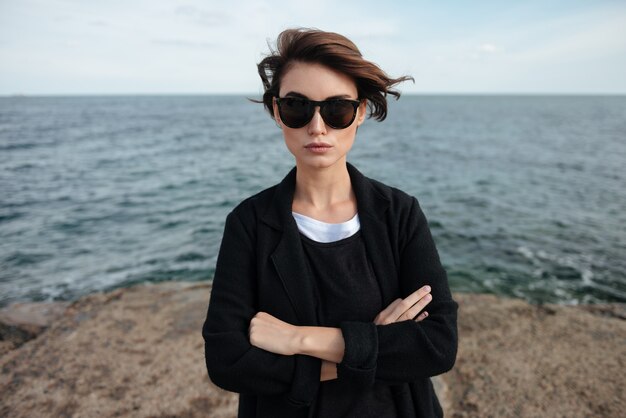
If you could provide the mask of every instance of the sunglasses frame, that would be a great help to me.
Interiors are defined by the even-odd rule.
[[[279,115],[283,123],[289,128],[296,129],[306,126],[312,119],[315,113],[315,107],[320,107],[320,115],[326,125],[333,129],[347,129],[355,120],[358,107],[362,104],[362,100],[344,99],[331,99],[320,101],[316,101],[301,97],[283,97],[285,98],[275,97],[275,101],[277,105]],[[308,103],[308,108],[314,110],[310,113],[310,117],[301,125],[288,125],[283,118],[281,106],[281,101],[288,99],[300,100]],[[344,126],[334,126],[328,123],[324,117],[324,108],[328,105],[337,102],[349,102],[353,107],[353,113],[349,123]]]

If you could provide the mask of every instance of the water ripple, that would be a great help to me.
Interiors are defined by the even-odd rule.
[[[227,213],[242,199],[279,181],[294,164],[279,131],[259,106],[241,97],[160,97],[0,98],[0,305],[19,300],[72,299],[90,292],[148,281],[211,279]],[[626,97],[437,97],[405,96],[389,104],[389,117],[383,124],[369,120],[361,127],[349,160],[366,174],[418,197],[426,215],[454,290],[489,292],[525,298],[532,301],[568,303],[626,301],[626,247],[625,132]]]

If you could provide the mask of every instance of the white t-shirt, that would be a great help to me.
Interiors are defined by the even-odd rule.
[[[299,231],[307,237],[315,241],[327,243],[337,241],[354,235],[360,228],[360,221],[357,213],[353,218],[345,222],[336,224],[323,222],[307,216],[294,212],[292,212],[294,218],[297,224]]]

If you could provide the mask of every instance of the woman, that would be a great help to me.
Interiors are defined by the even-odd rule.
[[[240,393],[239,417],[442,417],[442,412],[429,378],[451,369],[454,363],[457,349],[456,304],[453,299],[425,218],[415,198],[363,175],[345,160],[368,110],[379,121],[387,116],[386,94],[400,95],[389,88],[410,77],[391,78],[361,55],[355,44],[339,34],[298,28],[280,33],[276,49],[257,66],[265,88],[263,103],[282,131],[287,148],[295,156],[295,166],[282,182],[241,202],[228,216],[214,276],[211,298],[203,332],[207,370],[212,381],[221,388]]]

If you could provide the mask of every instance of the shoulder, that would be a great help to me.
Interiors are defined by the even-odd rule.
[[[413,235],[415,231],[427,222],[424,214],[416,197],[398,188],[368,177],[364,177],[364,181],[368,182],[373,193],[381,197],[380,201],[386,201],[385,219],[389,229],[402,241]]]
[[[244,199],[233,208],[226,216],[224,227],[224,237],[237,236],[245,240],[254,241],[257,235],[257,225],[262,212],[259,208],[272,196],[276,186],[272,186]],[[245,241],[239,240],[240,243]]]
[[[375,195],[379,205],[384,201],[387,222],[390,227],[394,227],[401,230],[414,227],[416,222],[422,216],[422,213],[417,198],[398,188],[368,177],[363,177],[363,181],[369,184],[369,189],[373,192],[369,195]]]
[[[414,197],[399,189],[367,176],[362,173],[353,165],[348,162],[348,169],[357,198],[363,200],[358,204],[365,203],[368,209],[372,207],[378,214],[382,206],[386,210],[389,206],[393,210],[401,211],[411,207],[414,203],[415,199]]]
[[[365,180],[369,182],[374,190],[387,200],[390,202],[392,208],[398,209],[411,208],[417,201],[416,197],[413,196],[398,188],[386,184],[380,181],[365,176]]]
[[[271,205],[275,198],[279,184],[274,185],[266,188],[244,199],[233,208],[227,217],[237,217],[244,223],[254,223],[262,214],[266,212],[267,208]]]

